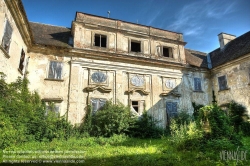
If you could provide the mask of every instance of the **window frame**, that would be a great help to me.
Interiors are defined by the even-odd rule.
[[[8,58],[10,58],[10,54],[9,56],[12,40],[12,38],[14,30],[9,20],[5,17],[4,24],[4,28],[3,35],[1,39],[1,43],[0,45],[1,49],[4,53],[4,55]],[[3,42],[7,32],[6,33],[7,24],[8,22],[10,29],[11,27],[11,33],[8,43],[9,41],[9,46],[7,51],[6,49],[3,45],[4,42]]]
[[[225,75],[220,75],[222,76],[218,76],[217,78],[219,91],[222,91],[230,89],[228,88],[227,77],[226,75]],[[219,78],[221,78],[224,77],[225,79],[226,84],[224,88],[222,89],[221,90],[221,86]]]
[[[92,48],[105,50],[109,48],[109,38],[108,33],[100,32],[101,33],[97,32],[92,32],[91,46]],[[95,45],[95,36],[97,35],[106,36],[106,47],[96,46]]]
[[[194,86],[194,91],[197,92],[203,92],[202,84],[202,80],[201,77],[195,77],[193,78]],[[200,85],[200,89],[196,89],[196,83],[195,79],[199,79],[200,81],[199,80]]]
[[[178,116],[178,102],[174,101],[167,101],[165,102],[166,104],[166,112],[167,120],[167,124],[170,125],[170,121],[172,117],[173,118],[177,116]],[[172,104],[173,105],[174,102],[175,104],[176,111],[174,112],[175,111],[171,111],[171,113],[170,112],[169,110],[168,112],[168,103],[171,103],[171,108],[173,108]],[[173,112],[175,113],[172,113],[177,115],[171,116],[170,115],[172,112]]]
[[[63,74],[64,62],[60,61],[52,60],[50,60],[47,66],[47,78],[46,76],[45,80],[60,81],[64,81],[63,78]],[[55,78],[55,76],[52,78],[50,78],[50,68],[51,70],[50,66],[51,62],[56,62],[61,64],[61,74],[60,78]]]
[[[50,101],[46,101],[45,104],[46,107],[45,112],[45,116],[48,116],[48,111],[52,111],[55,112],[55,116],[56,114],[58,118],[60,117],[61,109],[61,103],[60,102]],[[54,107],[55,108],[53,109],[58,108],[58,110],[52,110],[51,108],[51,110],[47,108],[51,107],[50,104],[53,104]]]
[[[156,50],[158,55],[164,58],[174,58],[173,53],[173,47],[166,46],[164,45],[159,45],[161,46],[157,46]],[[168,50],[168,52],[169,56],[164,56],[164,48],[167,48]]]
[[[108,100],[105,98],[96,98],[94,97],[90,99],[90,102],[92,115],[96,114],[106,103]],[[93,102],[92,101],[94,100],[98,100],[99,101],[98,104],[97,108],[98,107],[96,110],[93,110],[94,106],[93,108]],[[100,104],[100,100],[101,100],[105,101],[103,105]]]
[[[129,47],[130,45],[129,50],[130,48],[129,52],[136,53],[143,53],[143,51],[142,47],[143,49],[142,45],[142,41],[133,39],[130,39],[130,43]],[[132,43],[136,43],[140,45],[140,51],[132,51]]]
[[[142,100],[132,99],[130,103],[131,105],[132,110],[133,108],[133,112],[134,112],[138,115],[142,115],[143,111],[144,113],[145,107],[145,100]],[[137,112],[136,109],[132,106],[137,106],[138,110]],[[133,104],[133,102],[137,102],[137,104]]]

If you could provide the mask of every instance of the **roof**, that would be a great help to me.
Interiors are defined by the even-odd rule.
[[[211,58],[212,66],[213,68],[228,62],[236,59],[249,53],[250,53],[250,31],[240,36],[226,44],[223,49],[221,49],[219,48],[209,53]]]
[[[49,45],[63,47],[71,47],[68,43],[71,36],[71,29],[69,28],[57,26],[50,25],[44,24],[39,23],[29,22],[33,34],[34,40],[34,41],[36,44]]]
[[[185,49],[185,54],[187,63],[191,65],[192,66],[201,67],[203,68],[207,68],[207,60],[206,53],[201,52],[189,49]]]

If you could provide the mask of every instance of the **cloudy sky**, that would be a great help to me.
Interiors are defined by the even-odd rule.
[[[250,31],[250,0],[38,0],[22,0],[28,17],[29,21],[67,27],[71,27],[71,23],[74,19],[76,11],[82,12],[105,17],[109,16],[106,11],[110,11],[110,18],[136,23],[172,31],[183,33],[184,39],[187,43],[185,47],[207,53],[219,47],[219,44],[217,35],[222,32],[228,33],[238,36]]]

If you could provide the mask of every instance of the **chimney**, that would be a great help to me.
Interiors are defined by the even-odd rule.
[[[220,45],[220,49],[223,49],[226,44],[230,42],[230,41],[235,39],[237,37],[234,35],[228,34],[221,32],[223,33],[218,34],[219,41]]]

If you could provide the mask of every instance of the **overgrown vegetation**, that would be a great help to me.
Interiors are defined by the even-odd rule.
[[[50,103],[50,107],[46,107],[36,92],[29,92],[28,87],[28,80],[18,78],[16,82],[8,84],[4,81],[4,75],[0,73],[0,149],[11,150],[23,149],[26,150],[47,150],[51,151],[60,150],[82,150],[87,151],[86,160],[86,165],[95,165],[101,162],[105,165],[131,164],[152,165],[181,165],[185,162],[188,165],[223,165],[228,164],[228,161],[220,161],[219,156],[219,151],[234,149],[250,150],[250,145],[245,141],[241,141],[250,139],[242,137],[250,134],[250,126],[246,112],[246,108],[239,104],[234,102],[229,103],[226,110],[222,110],[217,104],[204,106],[193,103],[194,109],[195,110],[193,115],[188,114],[187,111],[181,111],[177,117],[171,120],[171,124],[169,127],[169,136],[165,129],[159,127],[159,122],[145,111],[141,117],[136,117],[130,112],[130,108],[125,106],[121,103],[113,104],[109,100],[102,108],[93,115],[90,105],[83,124],[79,127],[74,127],[62,117],[59,117],[53,110],[53,103]],[[247,162],[238,161],[232,164],[246,165]],[[102,148],[103,150],[99,152],[97,148]]]
[[[57,118],[53,111],[48,111],[47,117],[45,114],[45,104],[41,102],[39,95],[35,92],[33,93],[29,92],[28,87],[28,80],[19,78],[18,77],[17,81],[10,84],[7,84],[4,79],[4,74],[0,73],[1,77],[0,82],[0,134],[0,148],[2,149],[11,145],[24,142],[31,141],[51,141],[55,138],[61,138],[68,139],[72,131],[73,126],[68,123],[64,118]]]

